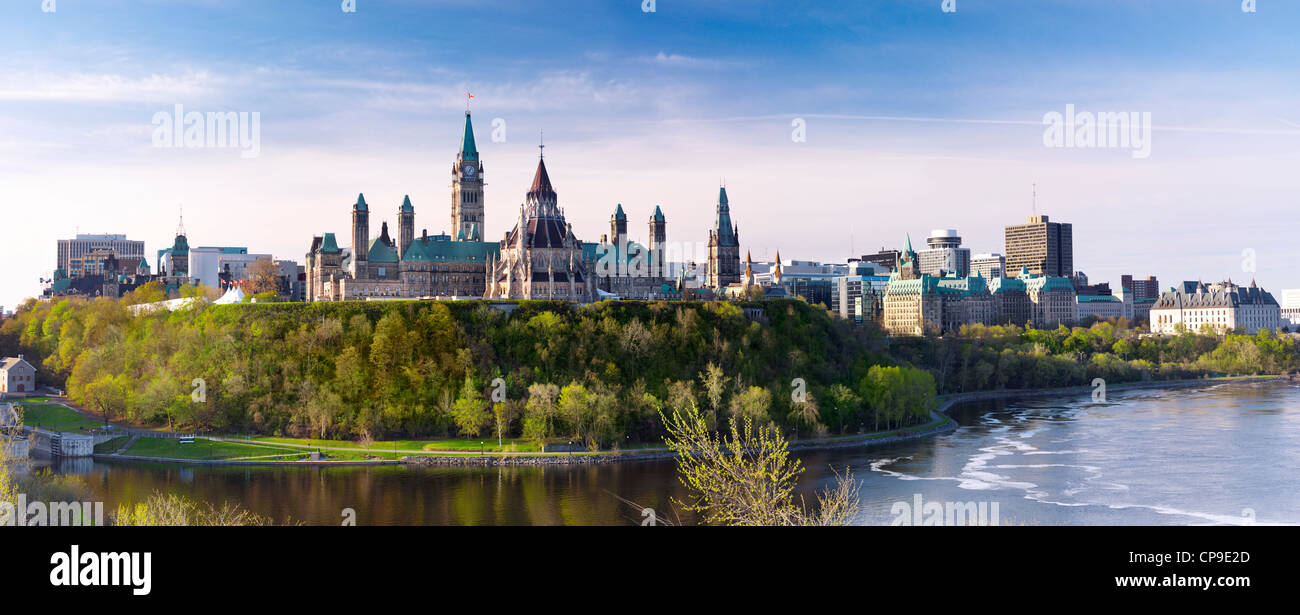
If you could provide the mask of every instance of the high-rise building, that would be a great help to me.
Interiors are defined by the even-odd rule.
[[[72,259],[84,257],[95,251],[105,251],[112,252],[119,260],[135,262],[145,258],[144,241],[128,240],[124,234],[77,234],[75,239],[57,240],[57,268],[65,272],[69,271]]]
[[[1287,321],[1282,324],[1296,325],[1300,325],[1300,289],[1285,289],[1281,291],[1282,297],[1280,308],[1282,320]]]
[[[882,247],[877,253],[863,255],[860,260],[866,262],[874,263],[892,270],[899,260],[901,253],[899,250],[889,250]]]
[[[970,250],[966,248],[961,248],[961,239],[956,229],[934,229],[926,240],[928,248],[917,252],[921,273],[929,275],[965,277],[969,275],[971,256]]]
[[[1013,275],[1018,275],[1022,268],[1027,268],[1028,272],[1037,275],[1068,278],[1074,273],[1072,225],[1068,223],[1051,222],[1048,216],[1031,216],[1026,224],[1005,227],[1005,241],[1006,269]]]
[[[1132,292],[1135,301],[1153,300],[1158,299],[1161,293],[1158,280],[1155,276],[1149,276],[1145,279],[1136,279],[1131,275],[1126,275],[1121,276],[1121,288]]]
[[[992,253],[972,255],[970,263],[970,275],[977,275],[989,280],[999,278],[1004,276],[1006,272],[1006,265],[1005,258],[1000,254]]]

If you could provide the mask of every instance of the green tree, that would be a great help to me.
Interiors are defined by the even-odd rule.
[[[491,419],[488,409],[489,404],[484,399],[482,394],[477,388],[472,378],[466,377],[460,395],[453,406],[452,415],[455,424],[462,435],[468,437],[478,437],[487,426]]]

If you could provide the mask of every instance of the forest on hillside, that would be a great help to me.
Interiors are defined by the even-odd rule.
[[[773,424],[795,436],[854,433],[924,421],[940,393],[1081,385],[1101,376],[1109,382],[1185,378],[1224,373],[1281,373],[1297,368],[1295,338],[1266,331],[1254,336],[1186,332],[1170,337],[1149,336],[1121,321],[1044,331],[1007,326],[971,326],[944,337],[888,338],[873,325],[855,326],[797,299],[744,302],[599,302],[581,307],[560,302],[520,302],[508,311],[487,302],[396,302],[196,304],[179,310],[133,313],[130,307],[149,298],[147,291],[121,299],[65,299],[54,302],[28,302],[0,326],[0,354],[24,354],[39,368],[42,383],[65,389],[73,401],[118,421],[177,428],[318,438],[469,437],[521,437],[538,441],[569,439],[607,448],[662,439],[661,414],[696,405],[714,425],[733,415]]]

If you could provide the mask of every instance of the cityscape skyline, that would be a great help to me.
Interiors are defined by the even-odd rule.
[[[745,231],[744,250],[767,262],[780,250],[786,259],[843,262],[935,228],[957,228],[973,253],[1004,252],[1002,229],[1037,213],[1075,226],[1075,268],[1102,282],[1133,272],[1166,280],[1234,278],[1277,289],[1295,285],[1284,264],[1300,255],[1273,221],[1286,213],[1296,128],[1285,103],[1298,86],[1286,78],[1284,22],[1207,2],[1164,11],[1109,2],[1001,11],[992,3],[970,0],[951,16],[926,3],[839,8],[876,24],[871,36],[808,3],[786,12],[773,3],[721,3],[707,7],[660,6],[654,14],[589,2],[577,18],[527,6],[443,2],[389,6],[363,4],[355,15],[291,2],[272,8],[246,2],[208,3],[61,5],[57,13],[17,12],[0,29],[8,42],[0,88],[0,126],[7,130],[0,174],[16,203],[3,239],[13,252],[41,255],[0,271],[0,305],[17,306],[53,271],[48,245],[81,233],[125,233],[152,254],[168,245],[181,206],[196,245],[238,245],[286,259],[302,259],[304,236],[347,227],[345,205],[363,191],[383,217],[408,194],[420,212],[442,211],[446,165],[460,135],[456,115],[471,90],[492,182],[484,238],[502,236],[532,173],[538,130],[547,129],[548,156],[578,237],[594,242],[615,205],[646,212],[659,204],[674,219],[670,241],[704,241],[718,184],[723,177]],[[1045,148],[1041,118],[1071,105],[1091,111],[1150,111],[1154,118],[1152,157],[1138,161],[1124,151]],[[261,112],[261,154],[248,160],[231,150],[154,148],[150,119],[178,104],[202,112]],[[479,52],[474,37],[501,38],[494,16],[504,11],[518,24],[507,42]],[[987,42],[1012,28],[1025,37],[1018,50],[990,50]],[[347,44],[304,48],[301,39],[347,35]],[[1114,43],[1103,52],[1071,24],[1109,26],[1083,30]],[[785,46],[778,35],[785,30],[820,35]],[[807,141],[791,141],[792,120],[805,121]],[[505,119],[506,142],[492,140],[492,119]],[[419,28],[430,21],[458,23],[454,33]],[[302,32],[281,32],[275,18],[294,17]],[[1243,271],[1244,250],[1255,250],[1256,272]],[[1060,53],[1005,57],[1051,45]],[[1264,12],[1293,14],[1297,7],[1268,5]],[[982,66],[993,54],[1003,58],[996,69]],[[1037,20],[1041,29],[1023,32],[1025,19]],[[155,28],[140,31],[141,12]],[[446,231],[425,218],[430,234]],[[1237,211],[1226,234],[1222,221]]]

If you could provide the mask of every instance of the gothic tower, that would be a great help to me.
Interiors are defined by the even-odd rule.
[[[652,265],[650,273],[651,277],[662,278],[668,278],[668,268],[665,260],[666,228],[666,218],[657,204],[655,210],[649,221],[649,247]]]
[[[618,204],[616,211],[611,217],[610,222],[610,242],[621,255],[626,248],[627,236],[627,218],[620,204]]]
[[[476,147],[470,113],[466,111],[462,145],[452,169],[452,189],[451,236],[457,240],[482,240],[471,235],[481,234],[485,226],[484,219],[483,186],[483,170]]]
[[[171,277],[188,277],[189,255],[189,249],[187,237],[183,224],[183,216],[179,220],[174,243],[170,256]]]
[[[721,187],[716,210],[715,228],[710,231],[708,246],[709,254],[707,278],[707,286],[714,288],[721,288],[741,281],[741,275],[739,251],[738,227],[734,226],[730,217],[728,197],[724,187]]]
[[[404,257],[414,239],[414,211],[408,194],[399,209],[399,238],[397,246],[399,260]]]
[[[352,255],[355,277],[364,278],[366,270],[365,266],[368,260],[369,228],[368,218],[369,212],[363,194],[359,194],[358,199],[354,207],[352,216],[353,220],[352,237]]]

